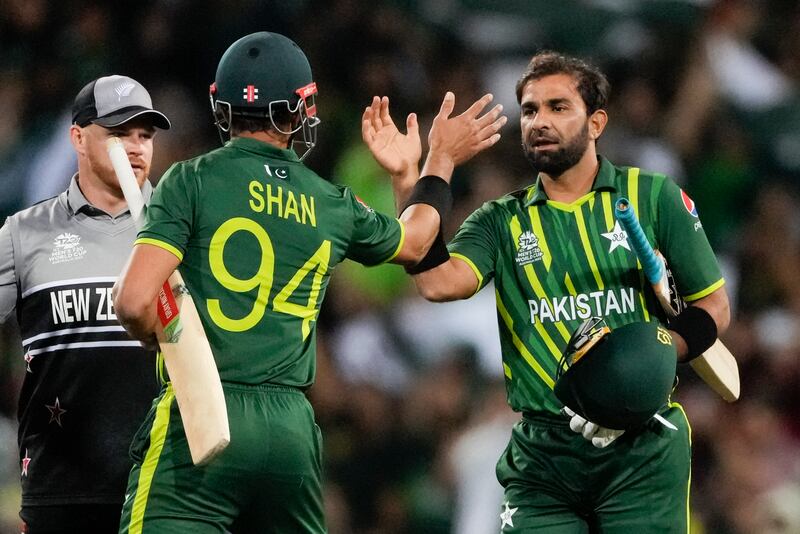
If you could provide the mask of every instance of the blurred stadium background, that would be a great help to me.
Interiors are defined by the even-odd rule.
[[[219,144],[208,110],[207,90],[220,55],[233,40],[251,31],[276,30],[298,41],[310,59],[319,90],[320,138],[306,163],[323,176],[350,185],[375,209],[392,212],[391,188],[360,140],[360,113],[373,95],[390,95],[395,118],[419,112],[424,135],[446,89],[456,92],[458,112],[487,90],[493,92],[511,118],[499,145],[458,170],[453,183],[457,201],[450,232],[479,204],[531,182],[531,172],[520,150],[514,84],[534,50],[551,48],[586,57],[605,69],[613,85],[609,127],[598,146],[613,161],[671,174],[696,200],[704,226],[723,264],[735,318],[725,340],[739,359],[743,384],[741,401],[727,406],[685,371],[676,397],[684,404],[694,428],[692,519],[697,533],[800,533],[800,141],[800,4],[794,0],[353,0],[261,2],[253,0],[146,0],[92,1],[0,0],[0,217],[60,192],[77,166],[68,138],[69,111],[74,95],[88,80],[112,73],[130,75],[144,84],[173,122],[173,130],[158,135],[152,177],[155,183],[171,162],[188,158]],[[493,468],[516,418],[505,403],[491,288],[466,302],[434,306],[418,299],[400,267],[363,268],[343,263],[334,278],[319,320],[319,379],[310,394],[325,437],[326,499],[330,534],[427,533],[496,533],[501,492]],[[23,362],[12,327],[0,331],[0,533],[16,532],[19,497],[15,413]]]

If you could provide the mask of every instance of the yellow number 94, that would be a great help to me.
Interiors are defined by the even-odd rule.
[[[208,299],[207,304],[210,317],[219,327],[232,332],[243,332],[255,326],[264,316],[273,283],[275,259],[273,245],[266,230],[254,221],[243,217],[237,217],[229,220],[222,224],[215,233],[210,242],[209,261],[212,273],[220,284],[228,290],[239,293],[251,291],[258,287],[257,295],[250,313],[239,319],[232,319],[225,315],[221,308],[219,299]],[[304,340],[309,336],[311,328],[310,322],[315,320],[318,310],[318,298],[322,288],[322,280],[329,267],[331,244],[330,240],[324,240],[320,246],[274,298],[273,309],[278,312],[302,318],[301,334]],[[261,260],[258,269],[254,275],[247,279],[239,279],[230,274],[224,264],[224,247],[229,238],[238,231],[250,232],[257,240],[261,249]],[[315,271],[308,294],[308,300],[304,305],[289,302],[289,298],[297,289],[311,271]]]
[[[259,225],[250,219],[239,217],[230,219],[223,223],[215,233],[210,242],[209,261],[212,272],[219,283],[228,290],[239,293],[251,291],[258,286],[258,292],[251,311],[244,317],[240,319],[231,319],[224,314],[221,309],[219,299],[208,299],[207,303],[210,316],[217,325],[226,330],[236,332],[246,331],[256,325],[262,318],[265,312],[273,282],[274,268],[274,252],[272,243],[266,231]],[[250,279],[239,279],[230,274],[225,265],[223,256],[225,244],[232,235],[239,231],[246,231],[252,234],[258,241],[261,249],[261,260],[258,270]]]

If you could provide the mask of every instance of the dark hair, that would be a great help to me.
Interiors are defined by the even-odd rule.
[[[274,124],[267,113],[262,114],[254,113],[243,114],[234,110],[231,116],[231,135],[238,135],[243,132],[256,132],[273,130],[277,132],[274,125],[288,129],[293,117],[287,109],[277,108],[273,110]]]
[[[600,109],[605,109],[610,91],[610,85],[604,74],[598,69],[580,59],[558,53],[553,51],[545,50],[534,55],[516,85],[516,95],[519,104],[525,85],[531,80],[536,80],[546,76],[558,74],[568,74],[578,81],[578,90],[586,106],[589,115]]]

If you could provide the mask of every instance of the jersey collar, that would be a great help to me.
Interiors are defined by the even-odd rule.
[[[234,137],[226,143],[225,146],[234,148],[261,155],[293,162],[300,162],[299,158],[293,149],[282,149],[270,144],[252,138]]]
[[[609,160],[602,156],[598,156],[600,166],[591,191],[601,191],[603,190],[616,191],[617,189],[615,182],[616,171],[614,166]],[[537,176],[536,183],[528,188],[525,197],[524,206],[527,207],[531,205],[545,203],[548,199],[547,195],[542,184],[541,178]]]
[[[86,198],[82,192],[78,184],[78,173],[75,173],[72,177],[66,193],[66,201],[67,207],[71,215],[83,212],[91,217],[95,217],[103,215],[111,216],[104,211],[92,205]],[[142,193],[145,203],[148,202],[152,193],[152,185],[147,179],[142,188]],[[112,218],[117,218],[123,215],[130,214],[129,210],[126,210]]]

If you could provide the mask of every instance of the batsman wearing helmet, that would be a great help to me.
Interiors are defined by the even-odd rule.
[[[418,290],[428,300],[443,301],[468,298],[494,279],[508,402],[524,416],[513,428],[509,445],[497,463],[497,475],[506,492],[498,523],[502,532],[605,533],[688,532],[691,429],[680,406],[669,402],[677,361],[688,361],[706,350],[729,323],[729,307],[723,279],[691,200],[671,179],[658,174],[617,166],[597,154],[596,143],[608,121],[606,106],[610,86],[602,73],[582,60],[544,51],[534,56],[517,84],[523,151],[536,172],[531,186],[483,205],[465,220],[449,247],[435,244],[430,253],[438,260],[412,270]],[[613,204],[618,197],[630,198],[647,237],[670,262],[678,294],[691,305],[669,324],[614,213]]]
[[[172,390],[168,383],[133,442],[131,452],[134,462],[120,528],[121,533],[325,533],[321,484],[321,436],[305,393],[315,378],[316,320],[334,266],[348,258],[369,266],[387,261],[415,265],[427,254],[450,202],[449,180],[454,166],[497,141],[503,120],[497,106],[479,117],[492,95],[482,98],[463,114],[449,119],[453,98],[449,93],[432,131],[425,178],[417,180],[421,147],[415,115],[409,115],[406,135],[401,135],[388,114],[388,98],[375,98],[364,114],[363,135],[379,162],[390,172],[396,192],[414,197],[398,219],[377,213],[359,200],[349,188],[328,183],[304,165],[292,145],[299,144],[303,155],[313,148],[318,117],[315,101],[317,90],[307,58],[293,41],[277,33],[259,32],[239,39],[222,55],[210,93],[212,109],[220,133],[231,138],[222,147],[190,160],[174,164],[155,189],[143,228],[116,289],[115,304],[118,316],[131,334],[143,340],[151,338],[156,319],[155,302],[159,287],[178,266],[197,306],[223,384],[230,426],[230,445],[207,466],[193,466]]]

